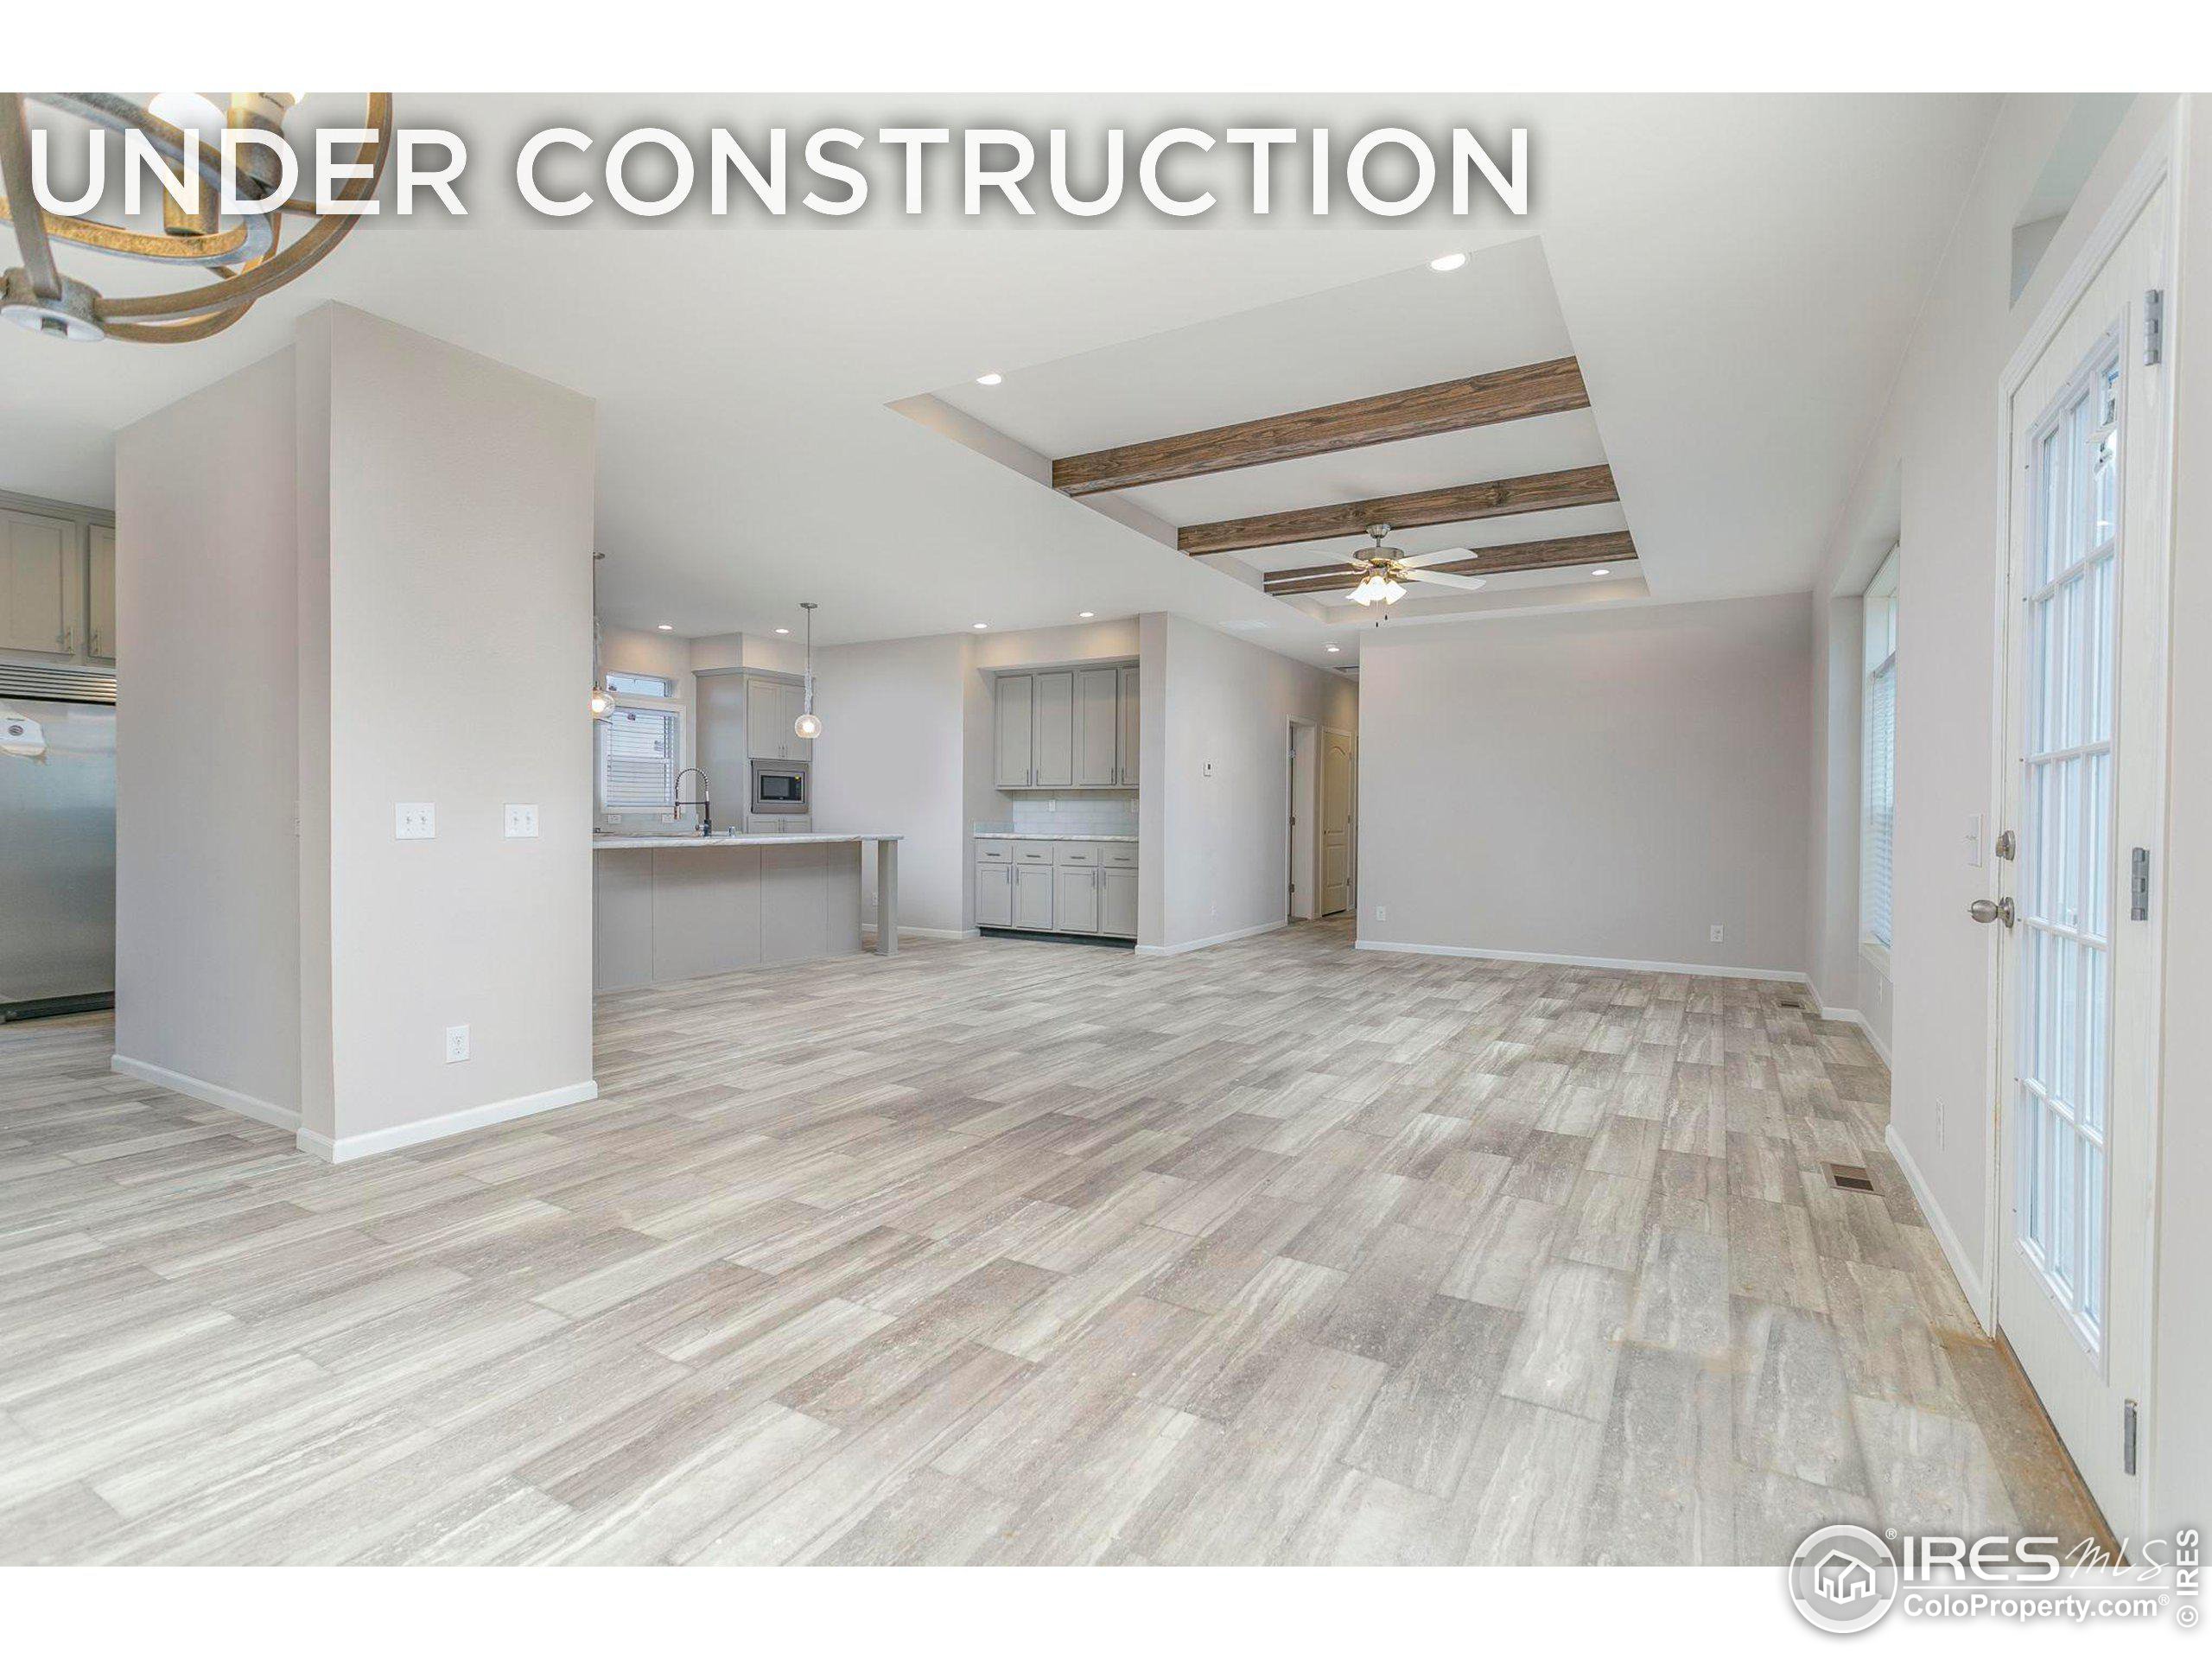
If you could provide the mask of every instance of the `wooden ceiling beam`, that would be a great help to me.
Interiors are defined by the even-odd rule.
[[[1586,408],[1590,402],[1577,359],[1571,356],[1300,411],[1062,458],[1052,461],[1052,487],[1077,497]]]
[[[1630,534],[1625,531],[1571,537],[1554,538],[1507,544],[1480,550],[1476,555],[1423,567],[1447,574],[1479,576],[1588,564],[1627,563],[1638,557]],[[1266,573],[1265,592],[1277,597],[1348,590],[1359,582],[1362,574],[1344,563],[1300,568]],[[1438,596],[1445,590],[1438,589],[1427,596]]]
[[[1182,527],[1177,534],[1180,550],[1195,556],[1364,534],[1368,524],[1381,522],[1400,529],[1478,520],[1514,514],[1618,501],[1618,490],[1609,467],[1603,464],[1558,471]]]

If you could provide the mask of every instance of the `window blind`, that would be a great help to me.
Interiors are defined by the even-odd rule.
[[[673,712],[617,706],[601,726],[600,788],[602,808],[612,810],[669,807],[673,799],[678,750],[678,716]]]
[[[1865,800],[1862,841],[1862,918],[1865,934],[1886,948],[1891,944],[1892,865],[1896,816],[1895,787],[1896,656],[1886,657],[1870,674],[1866,684],[1864,757]]]

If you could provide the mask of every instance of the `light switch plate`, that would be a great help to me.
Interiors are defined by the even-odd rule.
[[[398,803],[395,808],[395,836],[401,839],[435,838],[435,804],[431,803]]]
[[[509,838],[536,837],[538,834],[538,809],[535,804],[509,804],[505,806],[504,833]]]
[[[1985,817],[1980,813],[1967,817],[1964,837],[1967,865],[1979,868],[1984,862]]]

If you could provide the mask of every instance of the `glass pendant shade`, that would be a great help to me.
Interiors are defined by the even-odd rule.
[[[810,711],[803,714],[795,721],[794,728],[797,734],[803,739],[811,740],[818,736],[822,728],[822,722],[818,717]]]
[[[802,607],[806,613],[806,630],[804,686],[803,711],[794,722],[794,732],[800,738],[810,741],[818,736],[823,728],[823,722],[813,709],[814,684],[811,669],[811,613],[817,607],[812,602],[802,601]]]

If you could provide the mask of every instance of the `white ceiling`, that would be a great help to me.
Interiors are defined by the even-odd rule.
[[[1171,522],[1415,487],[1443,472],[1496,477],[1536,453],[1611,460],[1624,505],[1394,537],[1411,550],[1633,525],[1654,595],[1672,600],[1806,587],[1996,111],[1986,98],[1652,98],[1099,99],[486,98],[404,97],[403,123],[455,127],[470,139],[469,217],[370,220],[320,268],[215,340],[176,347],[65,345],[0,329],[0,487],[84,502],[109,502],[117,429],[288,343],[295,318],[325,299],[353,303],[575,388],[599,400],[601,590],[609,620],[702,634],[770,629],[815,597],[824,643],[1173,608],[1311,660],[1357,633],[1262,594],[889,409],[930,390],[1050,455],[1559,354],[1572,342],[1592,393],[1593,411],[1130,493]],[[1173,224],[1127,207],[1104,221],[881,217],[635,220],[601,207],[571,220],[539,219],[516,205],[505,172],[521,135],[555,124],[590,129],[911,124],[924,103],[933,124],[1155,128],[1172,124],[1446,128],[1473,109],[1529,127],[1535,205],[1529,216],[1240,219],[1227,212]],[[1465,270],[1439,276],[1425,261],[1454,247],[1478,252]],[[1270,565],[1318,562],[1333,545],[1269,550]],[[112,265],[78,259],[75,273],[120,290]],[[993,368],[1008,377],[988,398],[971,378]]]

